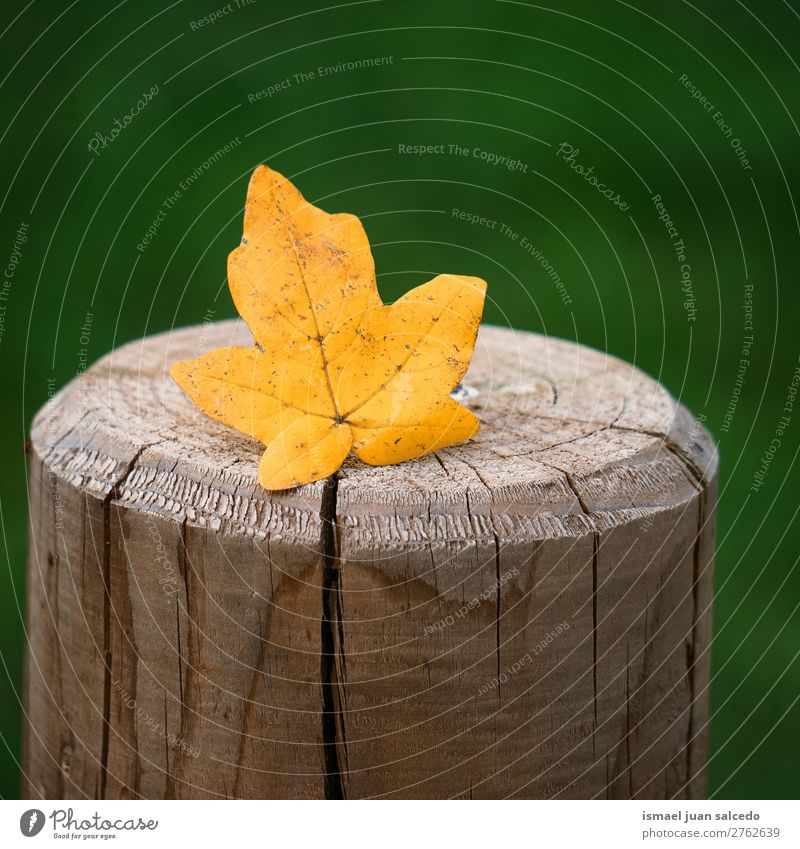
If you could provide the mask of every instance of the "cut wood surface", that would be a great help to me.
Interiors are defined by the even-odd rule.
[[[655,381],[627,363],[572,343],[494,327],[481,328],[472,365],[457,396],[481,418],[481,433],[472,441],[399,466],[372,468],[350,459],[332,480],[271,494],[256,483],[261,445],[205,417],[167,376],[171,363],[221,345],[251,343],[245,325],[231,321],[156,336],[120,347],[63,390],[41,411],[32,427],[24,791],[29,798],[367,798],[702,797],[705,791],[716,452],[707,431]]]

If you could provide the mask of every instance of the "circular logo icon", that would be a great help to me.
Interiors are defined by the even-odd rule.
[[[20,818],[20,829],[22,834],[28,837],[32,837],[38,834],[44,826],[45,822],[45,815],[40,809],[30,809],[22,814]]]

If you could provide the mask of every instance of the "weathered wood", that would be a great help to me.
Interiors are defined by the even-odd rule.
[[[214,346],[250,341],[243,324],[230,322],[148,338],[111,353],[53,399],[36,419],[32,433],[25,792],[28,797],[492,797],[698,797],[704,794],[716,463],[715,448],[706,431],[656,382],[625,363],[572,343],[490,327],[482,328],[463,394],[483,423],[476,440],[397,467],[370,468],[350,460],[334,480],[272,495],[256,484],[260,445],[202,416],[166,375],[171,362]]]

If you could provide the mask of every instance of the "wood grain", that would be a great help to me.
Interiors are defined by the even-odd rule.
[[[484,326],[461,395],[483,422],[475,440],[396,467],[369,468],[351,459],[332,480],[281,493],[267,493],[256,484],[260,445],[202,416],[166,374],[172,362],[224,344],[250,344],[240,322],[225,322],[156,336],[122,347],[99,362],[50,401],[33,424],[30,468],[29,645],[26,688],[25,793],[29,798],[450,798],[696,798],[704,795],[717,457],[710,435],[657,382],[619,360],[566,341]]]

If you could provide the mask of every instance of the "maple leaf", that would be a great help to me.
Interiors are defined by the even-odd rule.
[[[307,202],[289,179],[262,165],[253,173],[247,193],[242,244],[228,256],[228,283],[236,307],[254,335],[254,347],[225,347],[172,365],[171,376],[205,414],[266,444],[259,468],[259,482],[268,490],[284,489],[325,478],[337,470],[349,452],[370,465],[395,464],[468,439],[480,429],[476,416],[449,396],[469,366],[485,297],[486,282],[474,277],[439,275],[386,307],[379,298],[369,241],[358,217],[348,214],[329,214]]]

